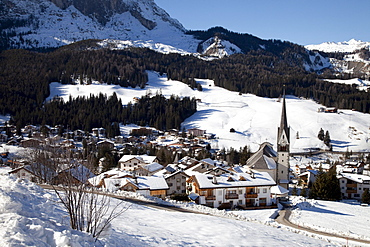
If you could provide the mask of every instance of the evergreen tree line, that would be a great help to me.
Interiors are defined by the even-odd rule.
[[[119,85],[123,87],[139,87],[144,88],[148,80],[146,70],[152,70],[167,74],[168,78],[185,82],[191,87],[201,89],[194,82],[194,78],[213,79],[216,85],[234,91],[245,93],[251,93],[265,97],[277,97],[281,94],[282,86],[286,84],[286,93],[301,97],[314,99],[321,104],[340,108],[355,109],[366,113],[370,112],[370,94],[356,89],[348,85],[335,84],[323,81],[314,73],[308,73],[301,66],[297,66],[290,59],[293,53],[289,52],[285,55],[277,56],[273,53],[262,49],[250,51],[246,54],[236,54],[222,59],[210,61],[204,61],[192,56],[184,56],[177,54],[161,54],[148,49],[136,48],[114,51],[108,49],[86,50],[93,41],[85,41],[60,48],[54,51],[42,53],[23,50],[8,50],[0,52],[0,114],[11,114],[17,120],[31,118],[26,115],[31,115],[33,119],[29,123],[35,123],[36,115],[42,109],[46,99],[49,95],[49,82],[77,83],[76,79],[82,79],[86,84],[95,80],[105,83]],[[178,118],[172,121],[178,122]]]
[[[64,102],[61,98],[46,104],[41,108],[28,114],[22,116],[18,114],[13,118],[18,129],[22,127],[27,123],[49,125],[53,126],[58,125],[62,125],[66,128],[73,130],[80,129],[90,132],[92,128],[102,127],[106,129],[107,137],[113,137],[119,135],[119,123],[127,124],[131,123],[143,126],[152,126],[160,130],[173,129],[179,129],[181,122],[196,112],[196,102],[194,98],[185,97],[181,99],[176,96],[172,96],[167,100],[163,95],[157,94],[153,97],[147,96],[140,98],[138,102],[134,104],[130,102],[127,106],[123,106],[121,101],[115,93],[109,97],[100,93],[98,96],[91,95],[88,97],[80,97],[74,98],[70,97],[68,101]]]

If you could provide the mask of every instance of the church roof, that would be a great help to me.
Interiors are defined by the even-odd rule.
[[[276,151],[273,149],[272,144],[266,142],[262,144],[261,145],[258,151],[250,157],[247,161],[247,166],[253,169],[276,169],[276,164],[275,159],[277,155]]]
[[[290,133],[287,121],[286,104],[285,97],[285,93],[284,91],[283,100],[282,112],[281,116],[280,127],[278,129],[278,142],[281,137],[283,130],[286,133],[288,141],[290,140]]]

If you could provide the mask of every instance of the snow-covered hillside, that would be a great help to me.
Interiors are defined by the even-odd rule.
[[[309,50],[316,50],[326,52],[342,52],[351,53],[362,48],[370,48],[370,42],[364,42],[359,40],[351,39],[350,41],[340,42],[327,42],[320,44],[306,45],[305,47]]]
[[[237,53],[241,53],[242,52],[240,48],[232,43],[226,40],[220,39],[220,38],[216,36],[205,41],[200,44],[202,51],[201,53],[206,56],[217,58],[221,58],[230,55]]]
[[[185,84],[177,81],[167,80],[167,76],[160,76],[154,72],[148,72],[149,76],[148,86],[144,89],[123,88],[116,85],[102,85],[98,84],[88,85],[64,85],[57,83],[51,83],[51,94],[49,100],[56,95],[60,96],[67,100],[70,94],[74,97],[100,93],[105,93],[109,96],[116,92],[117,96],[125,103],[132,102],[134,97],[140,97],[148,93],[155,93],[160,91],[165,96],[173,95],[196,97],[199,101],[196,113],[185,121],[182,126],[186,128],[199,128],[216,135],[217,139],[212,140],[212,148],[228,148],[232,147],[237,149],[249,145],[253,152],[257,150],[260,144],[266,141],[276,145],[277,129],[280,123],[281,103],[276,99],[264,98],[249,94],[240,95],[236,92],[232,92],[214,85],[213,80],[196,80],[203,86],[203,91],[193,90]],[[291,152],[307,151],[313,148],[325,148],[324,144],[317,137],[320,128],[329,131],[334,151],[370,151],[370,114],[366,114],[355,111],[339,109],[338,113],[328,113],[318,112],[319,108],[324,107],[311,100],[301,99],[294,96],[287,96],[287,114],[291,132]],[[235,133],[230,132],[231,128],[235,129]]]
[[[358,78],[354,78],[354,79],[345,80],[337,79],[326,79],[326,81],[329,81],[335,83],[351,85],[356,85],[357,89],[363,91],[368,91],[370,87],[370,81],[366,80],[363,80]]]

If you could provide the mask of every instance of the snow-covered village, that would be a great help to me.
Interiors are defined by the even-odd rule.
[[[370,37],[366,32],[369,3],[363,1],[359,7],[344,1],[299,2],[235,1],[225,5],[223,1],[117,0],[0,0],[0,246],[87,247],[198,246],[370,246],[370,146]],[[306,18],[314,13],[316,18]]]
[[[110,196],[130,199],[124,204],[128,209],[110,224],[99,239],[101,245],[116,246],[176,246],[180,245],[223,246],[240,240],[241,246],[290,245],[297,241],[312,246],[364,245],[370,238],[363,226],[369,220],[367,216],[368,204],[363,202],[364,193],[368,193],[370,179],[368,157],[369,150],[367,125],[370,121],[369,115],[339,109],[342,113],[319,112],[321,106],[314,102],[285,95],[276,99],[259,98],[252,95],[240,95],[215,86],[212,81],[197,80],[203,87],[203,91],[193,90],[177,81],[171,81],[155,72],[148,72],[150,80],[146,89],[115,90],[117,96],[127,103],[151,91],[160,91],[168,97],[174,93],[180,95],[194,94],[198,100],[198,111],[207,110],[210,114],[198,120],[196,114],[183,123],[183,130],[160,131],[153,128],[134,125],[120,125],[120,136],[107,138],[104,128],[95,128],[90,134],[80,130],[61,133],[57,126],[25,126],[17,136],[15,127],[9,126],[7,116],[2,119],[2,173],[3,185],[2,192],[4,213],[23,218],[38,218],[40,213],[51,217],[42,216],[35,222],[24,219],[15,225],[13,217],[9,216],[2,222],[4,227],[11,227],[20,234],[17,238],[9,237],[3,232],[4,244],[24,244],[28,246],[37,246],[41,243],[60,246],[82,244],[95,245],[94,239],[86,235],[69,230],[59,221],[68,222],[62,208],[49,185],[55,188],[71,183],[75,186],[86,185]],[[338,184],[337,202],[311,199],[310,190],[320,174],[335,170]],[[99,92],[110,93],[114,85],[62,85],[52,84],[50,98],[87,95]],[[321,129],[335,129],[324,118],[338,118],[333,125],[349,129],[344,133],[332,132],[329,147],[318,137]],[[238,232],[241,225],[253,230],[256,240],[249,242],[242,241],[246,233]],[[192,214],[168,211],[164,208],[151,208],[146,202],[188,210]],[[295,227],[285,225],[277,220],[283,209],[291,212],[289,220]],[[230,231],[226,237],[209,239],[207,234],[216,234],[221,229]],[[91,165],[92,159],[86,158],[88,150],[98,158],[100,153],[104,153],[95,166]],[[253,110],[257,116],[259,108],[271,111],[262,118],[247,114]],[[28,194],[32,201],[27,203],[16,196],[18,190]],[[329,233],[330,237],[315,233],[306,232],[302,227]],[[279,239],[277,243],[264,240],[265,233]],[[333,224],[342,218],[349,224]],[[225,117],[214,123],[215,114]],[[220,229],[210,228],[210,224],[220,224]],[[252,102],[260,101],[255,110]],[[111,199],[113,205],[118,203],[118,199]],[[38,184],[45,189],[37,188],[32,183]],[[236,97],[243,98],[236,104]],[[299,112],[310,116],[298,116]],[[261,132],[253,126],[260,126]],[[152,156],[154,150],[161,150]],[[300,127],[310,125],[309,129]],[[47,231],[41,229],[52,227]],[[176,228],[180,233],[174,234]],[[237,117],[245,114],[244,118]]]

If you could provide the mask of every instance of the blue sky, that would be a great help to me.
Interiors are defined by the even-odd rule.
[[[338,42],[347,41],[354,39],[370,42],[370,0],[256,0],[154,0],[158,6],[169,12],[170,16],[180,21],[186,29],[193,30],[206,30],[211,27],[220,26],[235,32],[248,33],[263,39],[277,39],[290,41],[301,45],[316,44],[327,42]]]

